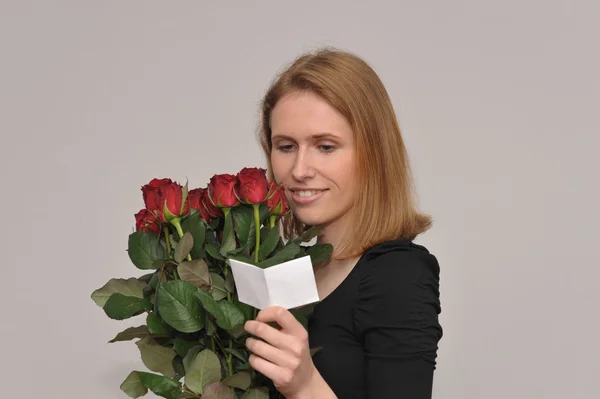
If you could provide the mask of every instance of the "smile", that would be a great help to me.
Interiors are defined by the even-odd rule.
[[[298,204],[308,204],[313,202],[317,200],[324,195],[326,190],[299,190],[295,191],[291,190],[292,198],[293,201]]]

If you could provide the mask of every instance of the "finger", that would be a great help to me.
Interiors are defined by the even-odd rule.
[[[251,367],[273,381],[276,386],[282,382],[286,382],[290,379],[289,372],[285,369],[278,366],[259,356],[253,354],[249,356],[249,363]]]
[[[249,350],[256,355],[280,367],[287,368],[292,368],[296,366],[294,359],[289,353],[273,346],[263,341],[251,338],[246,339],[246,345]]]
[[[260,311],[257,316],[256,320],[261,321],[266,323],[274,321],[281,326],[283,330],[295,336],[302,337],[306,334],[306,330],[298,321],[290,311],[280,306],[271,306]]]
[[[272,327],[266,323],[254,320],[250,320],[245,323],[244,327],[247,332],[255,336],[263,339],[272,345],[280,349],[285,349],[289,347],[288,342],[291,338],[289,335],[279,330]]]

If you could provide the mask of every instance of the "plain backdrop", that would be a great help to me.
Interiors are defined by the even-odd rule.
[[[107,344],[118,332],[143,320],[112,321],[90,298],[91,292],[113,277],[139,276],[126,254],[127,238],[134,228],[134,215],[143,205],[140,187],[154,177],[169,177],[193,187],[204,186],[214,173],[234,173],[246,166],[266,166],[255,136],[258,104],[273,76],[300,53],[328,45],[355,52],[375,67],[393,99],[415,173],[421,209],[434,217],[434,228],[416,240],[430,249],[441,263],[442,337],[434,385],[434,399],[597,398],[600,264],[598,260],[600,203],[598,147],[600,143],[600,4],[597,0],[413,1],[229,1],[48,1],[0,0],[0,210],[4,226],[0,231],[0,328],[2,397],[85,398],[89,399],[126,398],[118,386],[132,369],[145,370],[134,342]]]

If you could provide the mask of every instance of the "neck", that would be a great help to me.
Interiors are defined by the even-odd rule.
[[[343,219],[339,219],[329,224],[323,225],[324,229],[323,233],[319,235],[317,239],[317,243],[322,244],[331,244],[335,249],[341,241],[346,225],[344,218]]]

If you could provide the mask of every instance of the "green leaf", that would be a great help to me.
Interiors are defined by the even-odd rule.
[[[270,213],[269,211],[269,207],[264,202],[259,205],[259,211],[260,221],[261,225],[265,225]]]
[[[141,354],[142,361],[149,370],[160,373],[168,377],[173,378],[175,375],[175,371],[173,367],[172,362],[176,355],[176,352],[171,348],[160,345],[151,338],[147,336],[136,342]]]
[[[151,272],[138,277],[137,276],[137,280],[146,284],[148,284],[156,272]]]
[[[147,394],[148,390],[143,384],[137,371],[132,371],[120,386],[120,389],[131,398],[137,398],[143,396]]]
[[[219,359],[215,353],[208,349],[204,349],[194,357],[188,369],[186,369],[185,383],[195,394],[202,394],[206,385],[221,381],[221,365]]]
[[[308,329],[308,320],[310,316],[313,312],[316,305],[316,303],[312,303],[304,306],[289,310],[290,312],[305,329]]]
[[[182,280],[187,281],[191,283],[195,286],[199,288],[206,286],[210,286],[211,282],[209,271],[208,267],[204,259],[196,259],[195,260],[182,262],[178,265],[177,269],[179,276]]]
[[[128,296],[118,293],[114,293],[109,298],[103,308],[108,317],[115,320],[123,320],[140,314],[145,311],[149,311],[152,309],[152,305],[150,301],[146,299]]]
[[[223,383],[231,387],[240,389],[245,390],[249,388],[252,382],[251,377],[251,373],[245,371],[236,373],[222,381]]]
[[[301,244],[301,243],[310,241],[311,240],[315,237],[317,236],[324,231],[324,227],[320,226],[311,226],[311,227],[294,239],[292,241],[297,244]]]
[[[160,271],[156,271],[150,280],[149,285],[152,289],[152,290],[156,290],[158,284],[159,276]]]
[[[201,217],[199,212],[196,212],[183,220],[181,224],[183,232],[190,232],[193,237],[193,248],[191,254],[194,259],[199,259],[204,257],[204,246],[206,230],[206,223]]]
[[[146,319],[147,328],[152,334],[161,335],[169,335],[172,331],[171,327],[166,324],[160,317],[153,313],[149,313]]]
[[[108,342],[111,343],[126,341],[129,341],[133,339],[140,338],[150,335],[150,331],[148,330],[147,326],[144,325],[136,327],[131,327],[117,334],[117,336]]]
[[[116,278],[110,280],[102,287],[94,291],[91,296],[92,299],[98,306],[103,307],[109,298],[113,293],[119,293],[128,296],[139,298],[144,298],[143,290],[146,284],[135,278],[124,279]]]
[[[288,242],[281,250],[271,257],[259,263],[258,266],[262,268],[266,268],[272,266],[294,259],[296,255],[301,252],[301,247],[297,244],[293,242]]]
[[[330,244],[316,244],[306,249],[306,254],[311,256],[311,263],[315,264],[319,262],[327,261],[331,256],[334,247]]]
[[[179,337],[178,337],[173,340],[173,348],[178,355],[185,358],[185,357],[188,353],[188,352],[191,348],[196,346],[200,347],[198,341],[192,341]]]
[[[202,395],[202,399],[237,399],[232,389],[228,386],[220,382],[216,382],[206,385],[204,389],[204,393]]]
[[[177,330],[182,332],[191,333],[201,330],[204,326],[204,316],[203,311],[195,295],[197,288],[190,283],[182,280],[174,280],[161,283],[158,290],[157,300],[159,312],[164,321]]]
[[[310,354],[311,358],[313,356],[321,350],[324,349],[320,346],[312,348],[310,348]]]
[[[225,276],[224,288],[225,288],[227,292],[234,293],[235,291],[235,283],[232,271]]]
[[[239,324],[234,326],[227,332],[231,335],[231,336],[237,339],[244,335],[248,334],[245,329],[243,324]]]
[[[269,395],[268,390],[265,386],[260,388],[254,388],[247,391],[243,397],[243,399],[269,399]]]
[[[209,318],[207,318],[206,323],[206,333],[208,336],[212,336],[216,334],[217,328],[216,324]]]
[[[180,396],[181,392],[179,388],[180,383],[176,380],[166,377],[150,373],[144,372],[138,372],[139,378],[143,385],[157,395],[169,399],[176,399]]]
[[[219,301],[217,303],[221,310],[224,316],[222,320],[217,319],[217,324],[222,328],[228,331],[234,327],[245,323],[245,318],[243,313],[237,306],[232,303],[228,301]]]
[[[254,307],[239,301],[240,300],[234,300],[235,305],[241,310],[244,315],[245,319],[245,321],[253,319],[254,313]]]
[[[203,345],[197,344],[189,349],[186,355],[183,360],[184,368],[186,370],[186,374],[188,373],[187,372],[191,367],[193,361],[196,356],[200,351],[204,349]]]
[[[238,207],[234,207],[231,212],[232,213],[234,229],[241,246],[244,247],[247,245],[249,237],[252,231],[250,227],[253,227],[253,210],[251,206],[242,205]]]
[[[263,260],[272,253],[272,252],[276,247],[278,243],[280,238],[280,234],[278,228],[274,227],[274,228],[270,229],[267,236],[265,240],[261,243],[259,251],[259,261]]]
[[[220,250],[220,254],[225,257],[226,257],[228,253],[236,248],[235,236],[234,234],[232,216],[230,211],[225,217],[224,221],[223,236],[223,240],[221,244]]]
[[[235,326],[245,322],[244,315],[241,310],[234,305],[234,304],[227,301],[215,301],[210,293],[200,289],[196,294],[203,306],[205,310],[214,316],[219,327],[229,331]]]
[[[129,235],[128,244],[128,254],[134,265],[140,269],[153,269],[156,260],[169,258],[167,252],[160,242],[157,236],[152,233],[149,233],[141,231],[137,231]]]
[[[181,216],[184,212],[189,192],[188,183],[186,180],[186,184],[182,187],[182,200],[181,207],[179,213]]]
[[[211,293],[215,301],[219,301],[227,296],[227,292],[225,288],[225,282],[223,278],[218,274],[214,273],[210,273],[211,277],[212,284],[212,288]]]
[[[204,290],[198,290],[195,294],[200,301],[202,305],[205,310],[216,318],[219,324],[219,319],[224,319],[224,314],[219,306],[217,301],[215,301],[210,293]]]
[[[256,265],[256,262],[254,262],[254,259],[252,259],[243,255],[235,254],[236,255],[231,255],[227,258],[236,260],[253,265]],[[230,263],[227,264],[230,265]]]
[[[174,379],[179,380],[183,377],[185,376],[185,371],[183,363],[183,358],[179,356],[177,356],[173,359],[172,364],[176,374],[175,375]]]
[[[192,233],[188,232],[183,235],[175,248],[174,255],[174,259],[177,263],[181,263],[188,255],[192,249],[194,245]]]
[[[247,362],[246,362],[242,364],[237,366],[236,369],[238,371],[251,371],[253,370],[249,363]]]
[[[207,241],[205,249],[208,254],[215,259],[223,261],[226,259],[219,253],[219,251],[211,242]]]
[[[236,349],[232,348],[224,348],[225,351],[231,354],[240,360],[240,361],[245,362],[248,360],[246,356],[245,358],[240,351]]]
[[[250,216],[251,220],[249,230],[248,240],[246,241],[245,246],[249,252],[254,252],[256,241],[255,223],[254,220],[253,209],[254,208],[250,207]],[[269,208],[263,203],[259,204],[259,209],[260,225],[264,224],[269,215]]]

